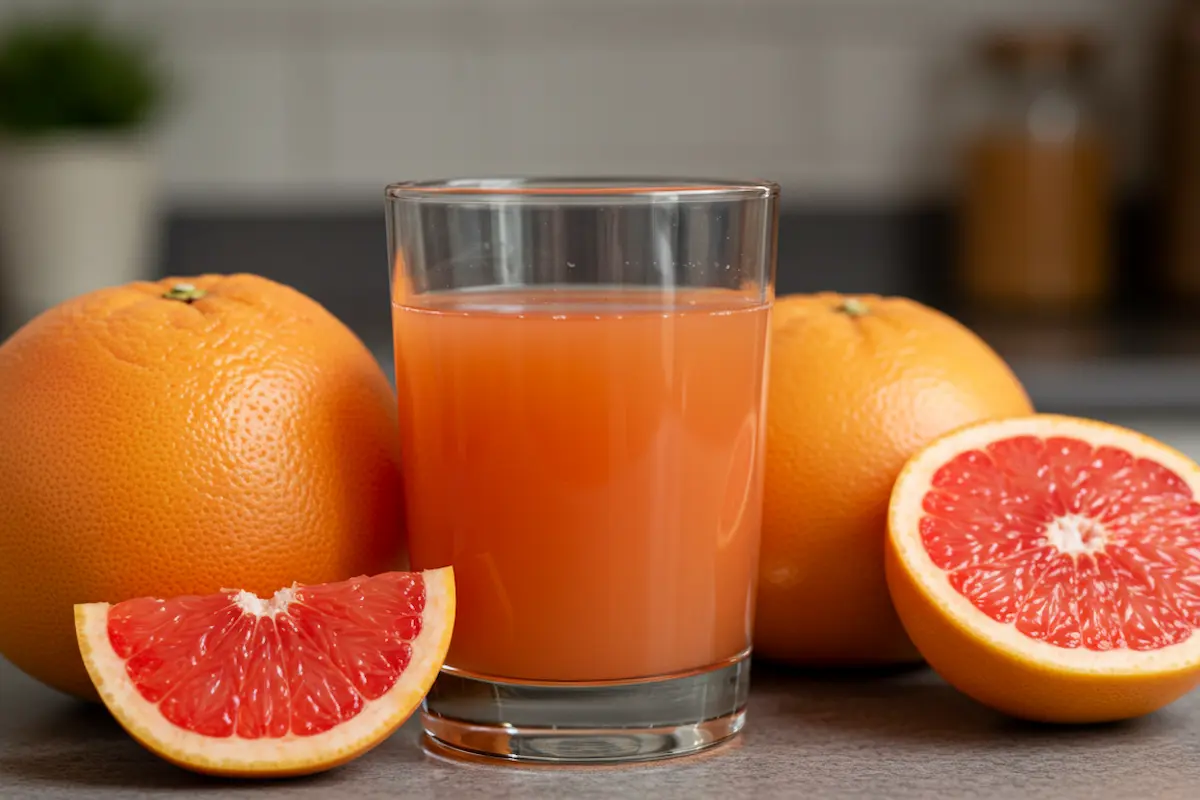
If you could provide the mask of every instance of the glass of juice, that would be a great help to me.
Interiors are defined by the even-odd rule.
[[[458,612],[448,660],[422,711],[424,730],[440,747],[515,761],[568,763],[638,761],[696,752],[734,736],[744,724],[760,530],[766,366],[776,247],[778,187],[771,183],[686,180],[501,180],[398,183],[386,188],[394,336],[411,567],[454,567]]]

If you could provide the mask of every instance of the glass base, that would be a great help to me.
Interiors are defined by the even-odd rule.
[[[554,764],[597,764],[645,761],[693,754],[734,737],[744,724],[749,685],[750,663],[748,650],[729,660],[700,670],[633,682],[539,683],[495,680],[445,667],[425,702],[422,717],[425,733],[444,749],[511,762]]]

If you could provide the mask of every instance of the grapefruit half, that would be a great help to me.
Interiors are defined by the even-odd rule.
[[[267,600],[242,590],[165,600],[142,598],[111,605],[98,603],[75,606],[77,637],[85,665],[102,699],[121,725],[145,747],[179,766],[209,774],[251,777],[298,775],[322,771],[353,759],[384,740],[410,716],[432,685],[448,650],[455,612],[453,572],[448,568],[420,573],[388,573],[329,584],[283,588]]]
[[[928,663],[950,683],[981,702],[1014,716],[1046,722],[1101,722],[1140,716],[1176,700],[1200,681],[1200,469],[1192,460],[1147,436],[1103,423],[1050,414],[974,424],[933,442],[909,461],[894,486],[889,508],[886,572],[890,592],[904,627]]]

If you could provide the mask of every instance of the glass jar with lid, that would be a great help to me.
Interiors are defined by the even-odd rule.
[[[1099,47],[1087,33],[1079,31],[1027,31],[990,34],[981,44],[980,55],[983,66],[982,111],[969,131],[964,149],[960,286],[971,301],[993,310],[1075,309],[1095,307],[1107,300],[1112,286],[1109,246],[1112,172],[1111,146],[1102,118],[1095,76]]]

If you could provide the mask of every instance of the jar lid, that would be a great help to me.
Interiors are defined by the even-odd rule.
[[[1074,28],[1037,28],[993,31],[984,36],[981,49],[986,60],[994,65],[1009,68],[1076,69],[1092,65],[1100,52],[1100,43],[1090,30]]]

